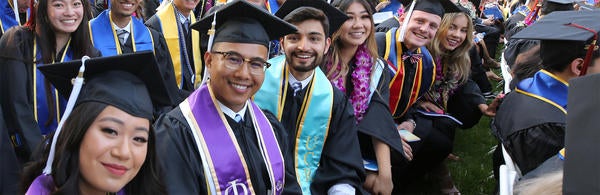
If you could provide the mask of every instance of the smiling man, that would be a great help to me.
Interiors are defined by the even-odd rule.
[[[144,51],[153,51],[156,59],[159,65],[159,69],[166,85],[169,90],[170,97],[175,98],[173,102],[179,102],[184,98],[179,98],[179,93],[176,87],[173,67],[165,39],[162,34],[145,26],[143,22],[131,15],[137,10],[139,4],[139,0],[112,0],[110,9],[105,10],[89,22],[90,34],[90,38],[94,47],[100,51],[102,56],[111,56]],[[156,116],[171,109],[173,107],[165,107],[156,109]]]
[[[430,53],[425,47],[434,37],[441,22],[441,19],[445,13],[456,12],[460,11],[455,5],[448,0],[402,0],[403,5],[408,9],[415,3],[413,10],[409,10],[400,15],[399,21],[401,26],[400,28],[393,28],[384,33],[376,33],[376,37],[379,55],[385,59],[393,73],[390,85],[390,109],[395,120],[405,129],[410,130],[414,130],[414,121],[409,117],[405,117],[411,105],[431,87],[435,78],[435,63]],[[407,29],[403,36],[401,33],[401,27]]]
[[[238,0],[222,7],[217,13],[214,40],[212,47],[204,56],[209,78],[208,82],[195,91],[175,109],[158,119],[154,125],[157,133],[158,156],[163,165],[167,189],[170,194],[301,194],[295,178],[291,159],[285,159],[287,148],[286,133],[282,126],[271,113],[261,111],[250,99],[262,85],[266,69],[270,66],[267,62],[269,40],[276,38],[295,31],[293,26],[242,0]],[[213,13],[197,23],[193,27],[205,33],[210,28],[213,17]],[[266,27],[272,28],[267,32]]]
[[[376,34],[379,55],[387,61],[391,73],[389,106],[393,117],[398,126],[398,130],[407,130],[419,136],[423,141],[409,143],[412,149],[413,159],[410,163],[403,156],[393,155],[391,161],[394,186],[394,194],[399,193],[411,186],[415,177],[419,177],[431,170],[432,164],[428,157],[432,147],[428,147],[430,129],[417,128],[419,121],[416,116],[416,109],[410,109],[419,98],[427,93],[435,80],[436,65],[432,56],[425,47],[435,36],[445,13],[461,11],[455,5],[448,0],[401,0],[407,10],[399,18],[401,28],[393,28],[384,33],[380,32]],[[427,123],[420,127],[428,127]]]
[[[329,37],[331,33],[336,31],[348,17],[342,12],[321,0],[287,0],[275,15],[295,25],[298,31],[281,38],[281,45],[286,54],[269,60],[273,67],[266,71],[265,82],[255,97],[257,104],[263,108],[275,113],[290,135],[287,140],[294,146],[289,148],[288,153],[292,155],[297,178],[304,194],[361,194],[364,175],[353,110],[344,94],[332,85],[318,66],[323,64],[323,59],[328,50],[331,41]]]

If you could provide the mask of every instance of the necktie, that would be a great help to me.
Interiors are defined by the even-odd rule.
[[[298,91],[300,91],[302,88],[302,84],[299,82],[295,82],[291,84],[291,86],[294,90],[294,96],[296,96]]]
[[[189,19],[186,19],[184,23],[183,24],[184,29],[187,35],[188,33],[189,35],[189,27],[190,23]]]
[[[242,121],[242,117],[238,114],[236,114],[234,118],[234,122],[235,120],[238,124],[239,123]]]
[[[118,30],[117,31],[117,35],[122,46],[123,44],[124,46],[126,39],[125,41],[125,36],[129,33],[126,30],[120,29]]]
[[[410,59],[411,63],[415,64],[419,62],[418,61],[422,58],[422,54],[420,53],[405,53],[402,55],[402,59],[403,61],[407,59],[407,58]]]

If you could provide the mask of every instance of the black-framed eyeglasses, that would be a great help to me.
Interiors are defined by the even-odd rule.
[[[244,62],[248,62],[249,66],[250,73],[255,75],[259,75],[263,74],[266,70],[268,68],[272,65],[263,59],[259,58],[245,58],[240,54],[236,52],[232,51],[225,52],[217,51],[211,51],[210,53],[223,55],[224,58],[226,62],[225,65],[228,69],[235,70],[239,70],[237,69],[241,68],[244,63]]]

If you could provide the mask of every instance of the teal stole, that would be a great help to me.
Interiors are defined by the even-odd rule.
[[[13,10],[11,6],[8,1],[10,0],[0,0],[0,29],[2,33],[3,33],[10,28],[14,26],[18,26],[19,25],[16,19],[15,20],[15,15]]]
[[[317,67],[314,71],[314,75],[309,85],[299,114],[297,119],[297,131],[294,152],[296,176],[304,194],[311,194],[310,189],[310,185],[312,181],[319,164],[321,156],[329,130],[330,120],[332,116],[333,96],[333,88],[330,82],[321,70]],[[289,68],[286,64],[284,54],[269,60],[272,65],[266,72],[264,81],[262,86],[254,97],[255,102],[263,109],[269,110],[273,113],[281,120],[286,99],[287,90],[291,89],[288,82]],[[278,101],[273,101],[276,96]]]
[[[547,71],[542,69],[536,73],[533,77],[520,81],[517,85],[515,91],[522,94],[538,99],[549,104],[558,109],[567,115],[567,105],[568,87],[568,83],[559,78],[555,75]]]
[[[209,194],[255,194],[251,180],[251,176],[244,155],[241,151],[234,133],[228,123],[216,100],[208,84],[202,86],[182,102],[179,106],[184,117],[192,132],[197,148],[202,160],[203,168]],[[278,195],[282,193],[284,184],[285,170],[282,153],[270,122],[258,106],[251,101],[248,101],[248,112],[251,116],[257,139],[268,173],[273,194]]]
[[[120,43],[116,34],[110,14],[110,10],[106,10],[89,22],[90,34],[91,41],[95,48],[101,51],[102,56],[113,56],[123,54]],[[152,36],[148,28],[140,21],[131,16],[131,27],[129,36],[131,37],[133,49],[133,52],[142,51],[154,51],[154,46]]]

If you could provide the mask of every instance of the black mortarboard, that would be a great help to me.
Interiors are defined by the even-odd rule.
[[[199,21],[191,26],[192,28],[201,32],[201,33],[208,32],[211,27],[216,13],[215,35],[212,43],[209,41],[209,48],[214,43],[219,42],[246,43],[260,44],[268,47],[270,40],[275,40],[287,34],[296,32],[297,30],[294,26],[274,16],[268,12],[249,3],[244,0],[238,0],[226,4],[213,13],[204,17]]]
[[[574,10],[574,6],[575,0],[544,0],[542,4],[542,6],[540,10],[540,14],[545,15],[555,11],[567,11]]]
[[[532,25],[515,34],[512,38],[519,39],[530,39],[541,40],[541,46],[540,53],[544,67],[556,67],[565,65],[575,58],[586,56],[584,65],[582,69],[582,75],[584,74],[590,61],[592,52],[597,48],[598,31],[600,31],[600,22],[596,21],[600,18],[600,11],[557,11],[547,15]]]
[[[283,19],[289,14],[298,8],[303,7],[310,7],[315,8],[324,12],[328,19],[329,25],[328,36],[332,35],[348,18],[346,14],[338,9],[332,6],[323,0],[286,0],[285,2],[275,14],[278,17]]]
[[[105,103],[116,107],[134,116],[152,119],[153,113],[153,105],[160,105],[167,106],[175,104],[173,94],[168,93],[166,84],[162,81],[156,61],[152,52],[139,52],[132,54],[127,54],[109,57],[93,58],[85,61],[85,71],[83,74],[85,81],[76,104],[92,101]],[[60,63],[42,66],[39,69],[64,97],[69,97],[73,87],[72,83],[72,79],[78,75],[78,71],[82,63],[80,59],[68,62]]]
[[[598,118],[600,118],[600,101],[597,99],[600,98],[600,88],[597,87],[600,82],[600,73],[572,79],[569,82],[567,126],[566,125],[565,145],[566,151],[564,168],[563,189],[563,194],[600,194],[600,157],[596,149],[600,147],[600,133],[598,126]]]
[[[441,19],[445,13],[447,13],[460,12],[461,10],[453,3],[449,0],[401,0],[401,2],[404,6],[404,7],[408,8],[410,7],[412,2],[415,2],[416,4],[413,9],[414,10],[418,10],[433,14],[440,16]]]

